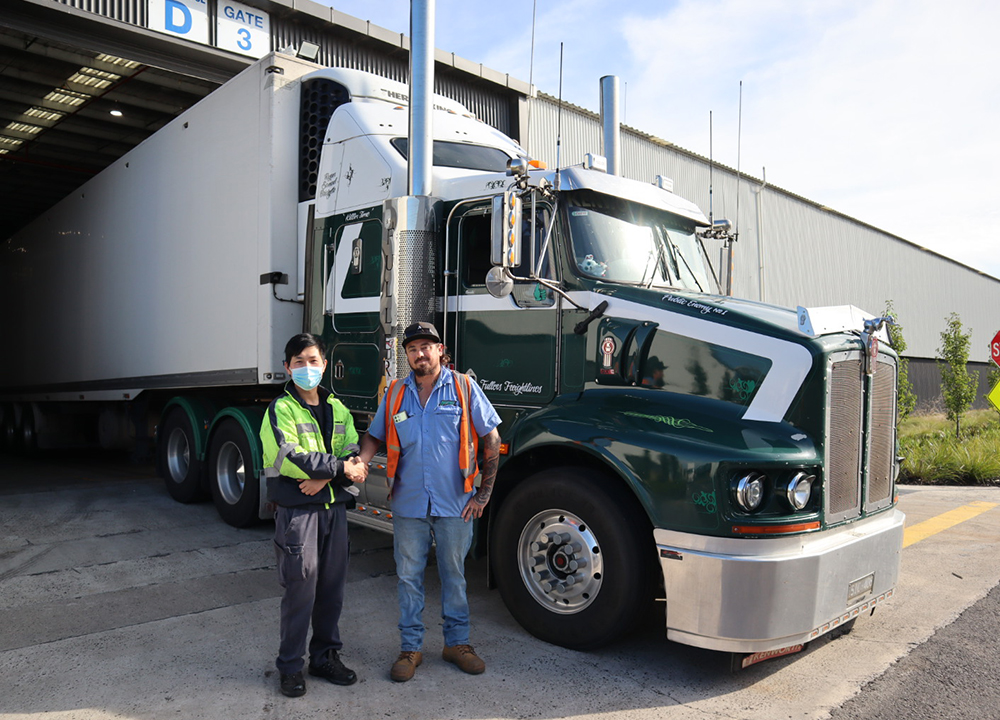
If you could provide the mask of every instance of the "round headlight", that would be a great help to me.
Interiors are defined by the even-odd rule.
[[[759,508],[764,498],[764,484],[765,476],[758,473],[749,473],[736,481],[733,491],[734,498],[738,506],[745,511],[751,512]]]
[[[809,475],[803,471],[795,475],[789,482],[786,489],[786,496],[791,506],[796,510],[802,510],[807,506],[811,497],[813,485],[816,479],[814,475]]]

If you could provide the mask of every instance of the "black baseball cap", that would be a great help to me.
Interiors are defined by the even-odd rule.
[[[424,322],[418,322],[412,324],[405,328],[402,343],[404,349],[409,342],[419,339],[426,339],[431,340],[437,343],[441,342],[439,334],[433,324]]]

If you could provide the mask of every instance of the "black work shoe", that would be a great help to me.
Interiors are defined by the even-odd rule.
[[[344,666],[336,651],[330,651],[324,662],[318,665],[310,663],[308,670],[309,674],[326,679],[332,683],[339,685],[345,686],[354,684],[357,680],[357,676],[354,671]]]
[[[289,674],[280,673],[280,690],[282,694],[288,697],[298,697],[303,696],[306,692],[306,687],[302,671]]]

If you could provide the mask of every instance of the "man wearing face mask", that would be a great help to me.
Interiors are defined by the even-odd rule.
[[[352,685],[358,678],[338,657],[342,646],[339,629],[349,555],[346,511],[357,493],[352,482],[364,482],[368,468],[358,457],[358,437],[349,410],[327,390],[318,386],[327,367],[324,343],[314,335],[303,333],[290,338],[285,348],[285,369],[293,378],[269,407],[260,431],[269,500],[277,505],[275,517],[275,543],[279,580],[284,590],[280,614],[280,646],[276,662],[282,694],[292,698],[306,694],[303,671],[310,621],[313,635],[309,643],[309,674],[339,685]]]

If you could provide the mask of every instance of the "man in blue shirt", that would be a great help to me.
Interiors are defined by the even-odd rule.
[[[424,591],[423,578],[432,542],[436,545],[436,556],[441,584],[444,643],[442,658],[470,674],[482,673],[486,668],[469,643],[469,611],[463,565],[472,543],[474,518],[480,518],[493,490],[499,456],[500,435],[496,429],[501,420],[477,383],[446,368],[449,359],[435,327],[429,323],[414,323],[404,330],[403,347],[412,372],[405,380],[395,381],[382,400],[377,413],[361,443],[361,460],[369,463],[382,441],[387,442],[389,477],[394,480],[391,494],[400,617],[401,652],[389,675],[396,682],[408,681],[422,661]],[[484,455],[479,488],[474,487],[476,464],[474,435],[479,437]]]

